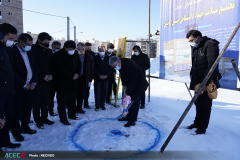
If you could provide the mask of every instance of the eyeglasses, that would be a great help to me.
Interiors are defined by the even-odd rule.
[[[189,40],[189,42],[192,42],[196,39],[191,39],[193,40]]]

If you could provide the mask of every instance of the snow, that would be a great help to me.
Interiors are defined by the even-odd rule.
[[[146,96],[146,109],[140,109],[136,126],[128,128],[122,126],[127,122],[120,122],[115,119],[121,114],[119,107],[118,109],[110,105],[106,105],[107,111],[101,111],[96,112],[94,109],[94,94],[92,86],[89,102],[92,109],[86,109],[86,115],[78,114],[79,120],[68,120],[73,124],[70,126],[64,126],[59,121],[59,117],[49,117],[56,123],[51,126],[45,125],[45,129],[39,130],[33,123],[29,126],[39,132],[34,135],[24,135],[26,140],[22,143],[22,147],[13,151],[81,151],[85,150],[96,151],[160,151],[161,147],[189,103],[191,99],[184,83],[157,79],[151,79],[151,102],[147,102],[147,93]],[[192,124],[195,116],[195,106],[193,106],[170,142],[165,150],[166,152],[171,151],[186,151],[189,155],[195,151],[202,151],[205,153],[216,153],[222,157],[228,157],[228,159],[240,159],[240,102],[238,98],[240,97],[240,92],[231,90],[219,89],[219,95],[217,99],[213,101],[212,111],[209,126],[205,135],[192,135],[195,130],[188,130],[183,127]],[[157,76],[159,72],[159,59],[153,59],[151,62],[151,74]],[[57,111],[55,106],[55,113]]]

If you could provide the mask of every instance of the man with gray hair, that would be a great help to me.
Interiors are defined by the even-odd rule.
[[[99,54],[94,57],[94,83],[95,101],[95,107],[96,105],[95,111],[99,111],[99,107],[100,108],[103,110],[105,110],[105,103],[107,91],[107,89],[109,77],[113,71],[113,70],[109,65],[109,57],[105,52],[105,47],[103,46],[99,46],[98,48]]]
[[[90,52],[85,52],[85,45],[81,42],[77,44],[77,48],[76,52],[77,52],[79,56],[81,69],[79,74],[80,76],[78,80],[78,86],[77,103],[77,112],[83,114],[86,112],[82,109],[82,107],[83,102],[86,92],[90,86],[92,81],[94,77],[94,61],[93,57],[88,53]],[[90,109],[91,108],[87,105],[84,105],[84,108]],[[89,103],[85,101],[84,101],[84,103]]]
[[[138,112],[139,110],[141,97],[146,90],[148,86],[148,83],[145,78],[143,74],[141,69],[136,62],[130,59],[125,58],[121,58],[114,56],[112,57],[111,57],[109,61],[109,65],[116,70],[120,70],[119,71],[121,75],[121,79],[123,87],[125,94],[123,98],[128,97],[130,96],[132,102],[130,108],[129,108],[127,116],[119,119],[117,120],[121,121],[129,121],[123,126],[127,127],[134,126],[136,121],[137,121]]]

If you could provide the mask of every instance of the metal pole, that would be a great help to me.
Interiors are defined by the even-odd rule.
[[[74,40],[76,44],[76,26],[74,26]]]
[[[191,93],[186,83],[185,84],[185,85],[191,97],[192,98],[193,98]]]
[[[237,75],[240,81],[240,73],[235,60],[232,58],[231,61]]]
[[[149,0],[149,26],[148,41],[148,56],[150,59],[150,18],[151,4],[151,0]],[[148,80],[149,84],[148,91],[148,102],[150,102],[150,77],[149,75]],[[150,69],[149,67],[148,73],[150,76]]]
[[[173,129],[168,137],[164,143],[161,148],[161,153],[163,153],[168,144],[174,135],[180,125],[184,119],[188,112],[191,108],[193,104],[196,100],[202,90],[205,86],[210,77],[215,69],[218,65],[220,60],[228,47],[232,40],[238,30],[240,26],[240,22],[239,22],[232,34],[227,43],[222,50],[220,54],[214,63],[206,76],[200,86],[198,90],[195,94],[194,96],[187,107],[182,115]]]
[[[69,21],[70,23],[70,18],[68,16],[67,18],[67,40],[70,40],[70,24]]]

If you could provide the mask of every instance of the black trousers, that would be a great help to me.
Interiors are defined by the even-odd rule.
[[[13,135],[14,136],[18,136],[21,134],[21,130],[28,130],[31,116],[31,111],[33,107],[33,104],[35,96],[35,92],[30,90],[26,90],[22,88],[18,88],[16,92],[15,99],[14,111],[14,115],[13,120],[11,124],[11,131]],[[19,120],[20,122],[21,120],[21,128],[20,125]]]
[[[115,81],[115,80],[114,76],[113,78],[110,78],[108,84],[107,92],[106,101],[110,101],[110,99],[112,92],[112,90],[115,96],[116,96],[117,89],[117,85]]]
[[[204,132],[205,132],[208,126],[210,118],[212,103],[212,98],[211,100],[208,96],[208,94],[206,90],[201,96],[200,94],[195,102],[196,108],[196,116],[194,122],[194,123],[198,129],[199,129]]]
[[[50,89],[50,84],[48,83],[43,82],[39,82],[36,87],[36,102],[33,108],[33,112],[34,120],[36,123],[40,123],[45,119],[48,117],[48,107],[49,103]]]
[[[78,84],[77,99],[77,111],[83,110],[82,109],[83,102],[87,88],[86,87],[86,78],[84,76],[80,76],[78,82],[79,82]]]
[[[105,106],[106,95],[107,91],[108,81],[106,80],[95,80],[94,83],[95,100],[95,105],[96,107],[100,107]]]
[[[131,101],[134,101],[129,110],[128,109],[128,113],[126,117],[126,118],[129,122],[133,122],[137,121],[138,114],[140,105],[141,96],[138,97]]]
[[[50,93],[49,100],[48,111],[50,112],[54,112],[54,99],[56,91],[56,80],[53,80],[53,81],[50,88]]]
[[[141,98],[141,105],[145,105],[145,91]]]
[[[89,106],[89,100],[88,102],[90,91],[90,87],[87,87],[85,90],[84,101],[84,105],[85,107]]]
[[[14,106],[14,95],[12,94],[5,96],[0,96],[0,114],[3,114],[5,117],[6,122],[3,128],[1,129],[0,130],[0,146],[7,145],[11,142],[10,141],[9,131],[13,116]]]
[[[76,111],[75,107],[76,103],[76,94],[74,93],[68,94],[61,92],[57,92],[57,96],[58,110],[59,115],[60,119],[60,121],[65,121],[67,120],[66,111],[66,106],[68,109],[68,117],[72,117],[76,116]]]

